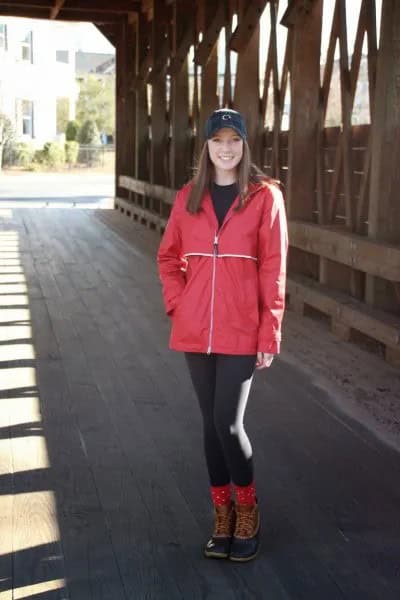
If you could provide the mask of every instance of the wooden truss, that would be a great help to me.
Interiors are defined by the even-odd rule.
[[[354,47],[349,49],[345,0],[113,0],[20,0],[0,2],[0,14],[91,21],[117,46],[117,206],[153,227],[163,228],[168,215],[174,191],[192,176],[195,162],[202,145],[204,121],[211,110],[223,106],[239,108],[246,117],[254,159],[270,175],[283,181],[290,228],[290,293],[292,305],[303,311],[308,305],[330,316],[335,332],[349,339],[355,323],[359,331],[383,345],[389,360],[400,363],[400,327],[389,320],[399,317],[400,293],[400,204],[397,197],[400,186],[400,122],[398,82],[400,78],[400,2],[382,0],[380,41],[378,46],[376,0],[361,0]],[[370,122],[354,124],[357,88],[362,70],[367,73]],[[328,5],[334,8],[326,56],[320,57],[322,23]],[[339,117],[335,124],[329,123],[330,107],[335,100]],[[282,51],[282,38],[286,36],[286,45]],[[259,49],[263,38],[267,47]]]

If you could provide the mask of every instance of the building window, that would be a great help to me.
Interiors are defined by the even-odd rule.
[[[69,64],[69,51],[67,50],[56,50],[56,61],[59,62],[67,64]]]
[[[33,56],[32,31],[29,31],[22,42],[21,46],[22,50],[22,60],[28,62],[33,63]]]
[[[22,100],[21,106],[22,110],[22,134],[34,138],[33,117],[33,102],[28,100]]]
[[[0,24],[0,51],[6,51],[7,49],[7,25],[4,24]]]

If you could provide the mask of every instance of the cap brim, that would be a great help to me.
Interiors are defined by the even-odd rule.
[[[231,129],[235,131],[244,140],[246,136],[241,132],[239,128],[234,125],[231,124],[227,125],[219,126],[211,131],[208,137],[208,139],[215,135],[215,133],[221,130],[222,129]]]

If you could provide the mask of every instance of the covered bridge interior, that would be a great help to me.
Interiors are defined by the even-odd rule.
[[[0,14],[49,19],[92,21],[117,49],[117,115],[116,208],[129,217],[160,231],[165,225],[176,189],[191,177],[202,140],[203,123],[210,111],[223,105],[239,109],[246,116],[254,161],[284,184],[290,236],[290,254],[288,291],[291,308],[301,313],[307,312],[328,320],[333,331],[343,339],[363,341],[393,364],[400,365],[400,204],[398,200],[400,145],[400,47],[400,4],[394,0],[360,0],[354,45],[349,43],[345,0],[251,0],[114,0],[17,0],[0,2]],[[354,115],[361,69],[368,89],[369,123],[357,124]],[[327,117],[332,94],[336,97],[339,120],[333,127]],[[323,24],[329,9],[331,17],[325,32],[326,50],[322,51]]]
[[[400,143],[400,3],[396,0],[252,1],[0,0],[0,15],[91,21],[114,43],[117,51],[117,181],[114,210],[0,209],[0,599],[71,600],[206,599],[333,600],[400,599],[398,558],[400,550],[399,371],[377,356],[339,341],[318,323],[287,311],[283,351],[271,368],[256,375],[246,423],[252,441],[257,468],[257,493],[262,512],[263,543],[257,562],[244,569],[228,561],[206,561],[201,552],[211,526],[212,512],[202,446],[201,418],[183,356],[168,350],[169,321],[164,312],[154,256],[177,188],[189,178],[202,140],[202,126],[209,111],[223,104],[239,108],[246,115],[255,162],[284,183],[290,233],[289,305],[296,311],[324,319],[339,337],[366,343],[399,366],[400,207],[398,203]],[[360,72],[366,85],[369,123],[356,124]],[[348,8],[358,5],[353,50],[349,50]],[[336,92],[338,124],[329,119],[332,94]]]

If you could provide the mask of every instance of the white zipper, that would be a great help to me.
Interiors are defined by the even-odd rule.
[[[213,260],[212,281],[211,300],[210,313],[210,327],[207,354],[211,354],[212,342],[213,331],[214,323],[214,312],[215,290],[216,268],[216,260],[218,257],[218,241],[219,239],[218,234],[220,234],[223,228],[232,217],[232,213],[228,219],[225,218],[219,230],[215,232],[213,246],[214,244],[214,251],[212,255]],[[208,254],[196,253],[191,253],[194,255],[200,255],[209,256]],[[257,260],[256,258],[251,256],[247,257],[243,256],[243,258],[250,258],[253,260]],[[256,192],[254,190],[249,196]]]
[[[218,254],[218,236],[216,231],[215,233],[213,245],[214,245],[213,259],[212,280],[211,296],[210,309],[210,327],[207,354],[211,354],[211,348],[213,331],[214,321],[214,310],[215,290],[216,268],[216,261]]]

